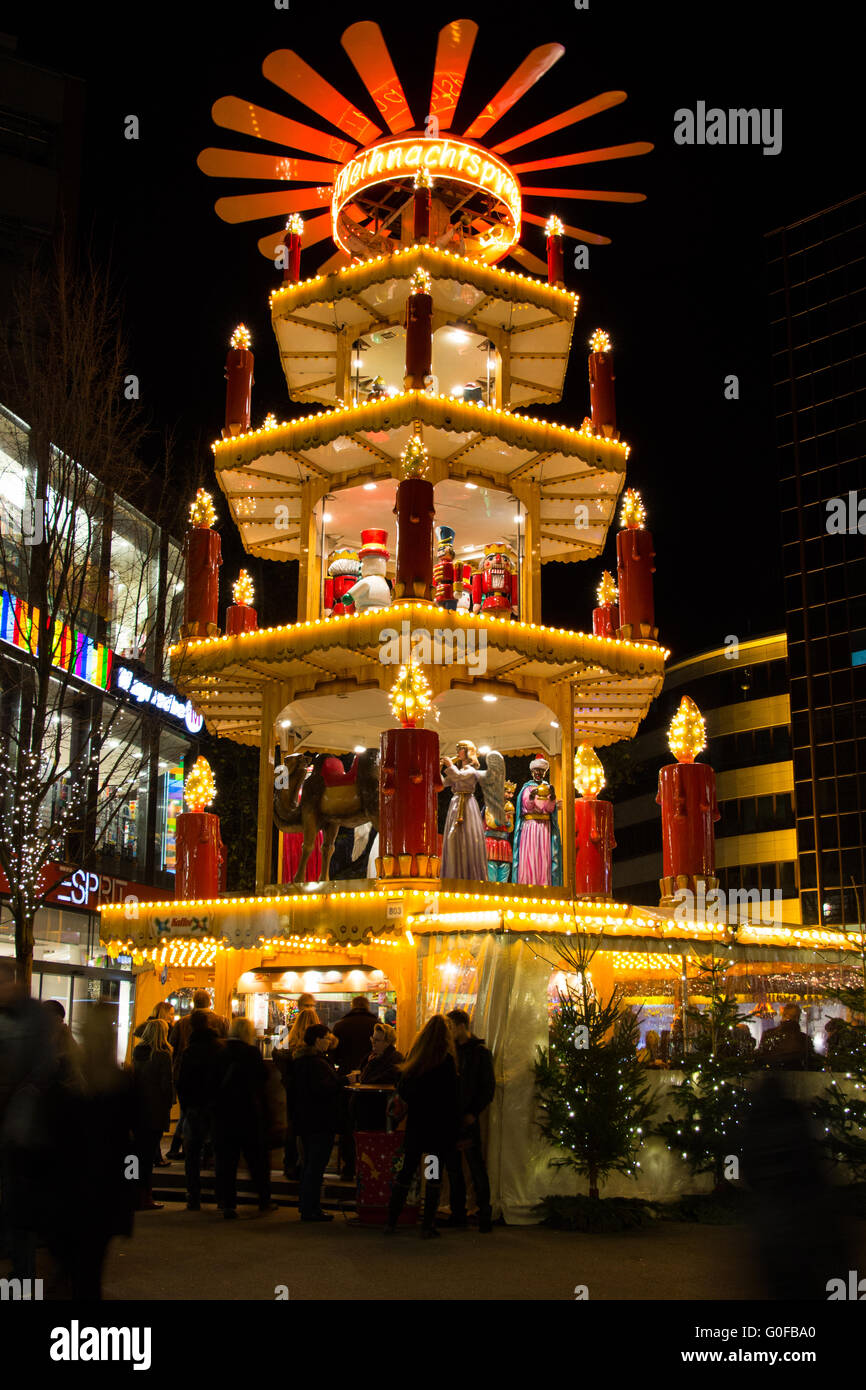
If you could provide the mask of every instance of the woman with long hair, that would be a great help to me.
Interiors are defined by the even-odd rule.
[[[155,1158],[160,1151],[160,1137],[169,1127],[174,1094],[171,1065],[172,1050],[168,1042],[168,1027],[165,1018],[151,1018],[145,1023],[140,1040],[133,1050],[133,1074],[136,1092],[135,1146],[139,1164],[140,1195],[139,1204],[142,1209],[154,1209],[162,1205],[154,1201],[152,1193],[152,1175]]]
[[[455,1044],[451,1024],[445,1016],[437,1014],[430,1018],[415,1038],[405,1062],[400,1065],[397,1093],[407,1108],[407,1115],[403,1155],[393,1183],[385,1233],[394,1234],[411,1184],[422,1158],[426,1155],[425,1172],[426,1184],[421,1233],[423,1238],[439,1237],[436,1222],[443,1173],[447,1156],[457,1139],[459,1124],[458,1101],[458,1077]]]

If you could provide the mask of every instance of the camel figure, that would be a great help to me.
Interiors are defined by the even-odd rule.
[[[274,817],[277,827],[284,832],[303,832],[303,848],[292,882],[301,882],[318,833],[322,830],[322,881],[329,881],[331,856],[339,827],[355,828],[370,823],[377,834],[379,826],[379,749],[367,749],[356,757],[347,773],[338,758],[324,754],[316,755],[308,775],[306,758],[300,753],[287,757],[274,793]]]

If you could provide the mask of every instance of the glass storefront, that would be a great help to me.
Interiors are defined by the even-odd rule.
[[[159,532],[157,527],[128,503],[116,498],[114,503],[109,582],[109,621],[108,642],[119,657],[139,661],[150,671],[153,667],[159,584]]]

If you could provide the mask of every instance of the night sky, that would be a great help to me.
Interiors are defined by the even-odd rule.
[[[530,183],[644,192],[645,204],[550,203],[564,220],[610,236],[611,246],[591,249],[589,271],[566,273],[582,298],[564,400],[538,414],[577,425],[588,411],[585,344],[596,325],[606,327],[614,340],[619,426],[632,447],[628,480],[643,492],[657,549],[657,622],[673,659],[722,642],[729,632],[744,638],[783,626],[778,568],[778,521],[763,234],[862,191],[859,47],[848,30],[852,11],[833,0],[818,6],[605,3],[510,6],[319,6],[298,0],[280,12],[267,0],[232,5],[96,4],[29,6],[3,27],[18,35],[20,58],[83,78],[87,85],[81,229],[101,258],[110,254],[125,305],[131,359],[153,427],[176,432],[184,496],[198,481],[213,482],[209,441],[219,436],[224,406],[223,364],[229,333],[241,319],[252,329],[257,362],[252,417],[292,415],[269,322],[266,296],[278,277],[254,243],[273,223],[226,226],[212,211],[217,196],[268,190],[267,182],[207,179],[196,167],[196,154],[207,145],[275,153],[276,147],[214,127],[209,110],[218,97],[235,94],[311,125],[324,124],[261,76],[261,62],[274,48],[292,48],[372,117],[377,114],[338,39],[344,28],[361,18],[379,20],[417,121],[426,115],[438,28],[451,18],[472,17],[481,27],[453,130],[460,132],[533,47],[549,40],[565,44],[566,56],[493,128],[498,141],[607,89],[625,89],[628,101],[511,156],[515,161],[645,139],[656,146],[648,156],[525,176]],[[758,147],[680,147],[673,142],[674,111],[700,102],[719,107],[783,108],[783,152],[766,157]],[[581,567],[552,565],[544,571],[544,619],[555,624],[588,629],[600,562]],[[264,579],[263,624],[293,617],[296,566],[250,566]],[[232,525],[223,525],[225,588],[243,559]],[[310,275],[333,248],[329,241],[303,255],[302,272]],[[527,225],[522,243],[543,257],[543,231]],[[123,139],[124,116],[140,116],[141,140]],[[740,400],[724,400],[724,377],[739,375]],[[612,536],[604,563],[614,568]]]

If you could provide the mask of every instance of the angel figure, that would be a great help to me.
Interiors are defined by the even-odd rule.
[[[486,755],[486,770],[481,770],[476,745],[470,740],[461,740],[457,745],[455,759],[442,758],[442,779],[453,792],[447,816],[443,837],[440,874],[443,880],[489,881],[485,827],[479,806],[474,794],[476,787],[481,787],[487,809],[493,818],[500,822],[504,817],[505,762],[500,752],[492,751]]]

